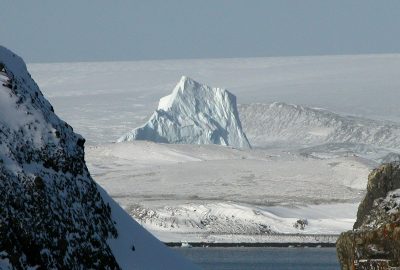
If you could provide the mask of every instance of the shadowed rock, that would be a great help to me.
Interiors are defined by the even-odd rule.
[[[383,165],[370,173],[368,181],[367,193],[358,210],[357,217],[353,230],[341,234],[336,244],[339,261],[343,270],[360,269],[390,269],[388,268],[377,268],[377,265],[383,265],[400,266],[400,167],[399,163],[391,163]]]

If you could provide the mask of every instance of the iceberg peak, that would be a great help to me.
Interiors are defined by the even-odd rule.
[[[199,83],[195,81],[191,78],[186,76],[182,76],[180,80],[180,81],[177,86],[179,86],[182,90],[186,88],[188,85],[192,85],[199,84]]]
[[[171,94],[161,98],[157,109],[146,124],[133,130],[119,139],[117,142],[137,140],[146,140],[164,143],[193,144],[214,144],[237,147],[238,148],[250,148],[250,145],[242,129],[237,109],[236,98],[233,94],[226,90],[221,88],[214,88],[200,83],[183,75],[175,87]]]

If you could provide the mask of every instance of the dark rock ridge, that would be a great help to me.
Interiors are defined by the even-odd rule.
[[[0,190],[0,267],[15,269],[78,269],[120,269],[106,240],[117,236],[117,231],[111,217],[110,205],[104,203],[95,183],[92,179],[85,164],[84,155],[84,138],[74,133],[72,128],[56,116],[50,103],[46,100],[28,72],[22,59],[7,49],[0,46]]]
[[[337,242],[337,252],[340,263],[343,270],[358,269],[390,269],[388,268],[378,268],[377,264],[381,267],[400,266],[400,167],[399,163],[389,163],[378,168],[371,172],[368,180],[367,193],[358,210],[357,219],[354,225],[353,231],[342,233]]]

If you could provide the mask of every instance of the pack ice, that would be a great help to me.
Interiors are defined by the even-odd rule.
[[[187,77],[183,76],[170,95],[161,98],[157,109],[146,124],[131,131],[119,139],[118,142],[137,140],[147,140],[161,143],[184,144],[214,144],[227,146],[231,146],[237,148],[250,148],[250,145],[244,132],[243,132],[237,108],[236,98],[233,94],[226,90],[221,88],[212,88],[206,85],[201,84]]]

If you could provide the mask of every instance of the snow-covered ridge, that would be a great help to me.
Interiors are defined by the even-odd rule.
[[[187,77],[183,76],[170,95],[161,98],[157,109],[146,124],[133,130],[119,139],[118,142],[136,140],[146,140],[164,143],[187,144],[214,144],[237,147],[238,148],[250,148],[250,145],[242,129],[241,124],[237,110],[236,97],[227,90],[220,88],[213,88],[199,83]]]
[[[239,111],[244,129],[251,143],[256,146],[266,146],[279,143],[296,145],[301,146],[312,146],[329,143],[349,143],[364,144],[392,149],[400,149],[400,125],[396,123],[383,121],[379,121],[357,117],[343,116],[323,109],[306,107],[278,102],[270,104],[259,104],[239,105]]]
[[[337,235],[345,229],[349,228],[353,222],[353,219],[346,217],[340,217],[336,211],[332,211],[336,205],[325,205],[306,207],[289,208],[284,210],[278,207],[262,207],[251,205],[240,204],[229,202],[212,202],[206,204],[194,203],[156,208],[146,208],[140,205],[135,205],[128,208],[131,215],[142,223],[145,227],[159,235],[165,241],[171,241],[171,235],[187,234],[187,238],[191,234],[191,240],[196,239],[195,234],[200,239],[213,239],[213,236],[224,235],[230,235],[232,239],[231,242],[237,242],[236,236],[246,235],[250,237],[252,236],[256,239],[260,237],[281,234],[318,234]],[[335,207],[355,207],[351,204],[339,204]],[[303,226],[299,226],[301,223],[303,219]],[[308,212],[314,213],[311,216]],[[280,214],[273,214],[277,212]]]
[[[79,135],[74,133],[72,127],[58,118],[49,102],[45,99],[40,90],[27,71],[24,61],[6,48],[0,46],[0,231],[0,268],[5,269],[163,269],[196,269],[165,247],[135,222],[100,188],[96,184],[91,177],[84,160],[84,139]],[[137,248],[134,252],[133,245]]]

